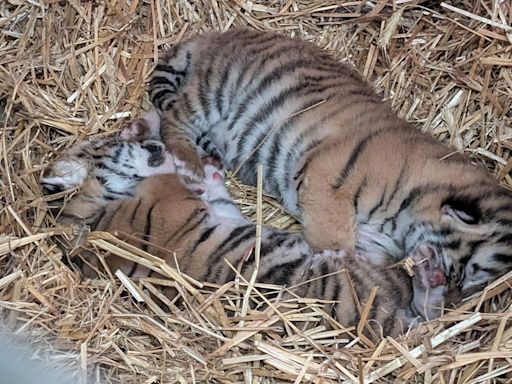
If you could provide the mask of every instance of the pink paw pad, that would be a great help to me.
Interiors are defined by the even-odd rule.
[[[447,279],[445,275],[441,256],[437,250],[433,247],[428,245],[421,245],[417,250],[413,259],[416,264],[414,268],[415,273],[417,274],[424,288],[435,288],[447,284]]]
[[[215,181],[222,182],[223,180],[223,176],[218,172],[214,172],[212,176],[213,180]]]

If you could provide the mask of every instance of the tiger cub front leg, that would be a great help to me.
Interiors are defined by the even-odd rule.
[[[180,123],[175,120],[173,110],[162,112],[161,121],[161,133],[163,141],[168,150],[174,155],[178,173],[182,176],[198,183],[202,183],[204,179],[204,171],[201,159],[197,151],[196,146],[192,139],[193,133],[187,131],[187,127],[183,127]]]
[[[313,175],[305,175],[302,187],[299,191],[299,203],[302,215],[302,225],[304,237],[313,250],[317,252],[325,250],[346,250],[351,251],[355,249],[356,239],[356,231],[355,210],[352,195],[339,190],[335,190],[327,181],[327,177],[320,174]]]

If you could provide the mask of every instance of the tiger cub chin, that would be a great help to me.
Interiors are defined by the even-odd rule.
[[[55,161],[45,172],[41,181],[47,190],[54,191],[73,186],[79,187],[78,191],[70,197],[65,205],[61,200],[60,219],[64,222],[86,223],[93,229],[115,233],[128,242],[166,260],[169,265],[176,267],[176,261],[181,271],[198,280],[221,284],[234,280],[235,273],[228,263],[239,271],[246,279],[252,275],[254,268],[253,250],[256,240],[256,225],[246,219],[238,210],[225,187],[223,174],[214,161],[208,161],[204,168],[206,189],[201,197],[182,182],[180,176],[170,173],[151,177],[151,173],[173,172],[172,156],[164,151],[157,151],[151,146],[112,141],[108,149],[93,142],[80,145]],[[325,306],[325,311],[341,324],[348,326],[357,324],[360,318],[353,296],[352,283],[359,301],[365,303],[373,287],[378,287],[370,317],[370,324],[385,335],[396,335],[415,322],[413,314],[431,319],[439,316],[443,297],[438,288],[431,290],[428,281],[440,260],[433,254],[418,253],[414,258],[419,262],[411,290],[411,278],[399,267],[393,266],[394,258],[385,258],[380,266],[372,265],[364,255],[339,252],[326,252],[316,255],[302,237],[265,226],[262,231],[260,263],[256,280],[261,283],[283,285],[287,287],[285,297],[299,296],[333,301]],[[151,276],[153,272],[142,266],[111,255],[105,260],[112,270],[120,269],[129,276],[137,278]],[[86,255],[87,261],[94,269],[100,265],[97,259]],[[170,289],[164,292],[170,297],[175,293]],[[135,167],[127,170],[127,163]]]
[[[256,164],[262,164],[265,178],[264,190],[278,199],[290,213],[301,221],[305,238],[314,250],[337,249],[360,252],[375,257],[391,255],[398,260],[423,248],[443,259],[442,270],[455,291],[470,293],[512,268],[512,195],[495,181],[489,173],[399,118],[391,109],[355,71],[341,64],[327,52],[301,40],[270,32],[236,29],[224,33],[210,32],[192,37],[176,45],[161,57],[151,80],[149,94],[156,109],[146,124],[139,124],[135,136],[158,135],[161,114],[163,140],[174,155],[192,168],[200,180],[203,173],[198,153],[199,147],[220,158],[228,170],[235,171],[242,182],[254,185],[256,181]],[[431,282],[433,288],[445,283],[441,274]]]

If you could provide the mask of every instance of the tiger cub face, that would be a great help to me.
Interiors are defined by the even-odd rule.
[[[59,213],[59,220],[64,223],[83,222],[91,224],[98,220],[97,213],[97,206],[105,206],[112,201],[131,197],[135,188],[141,180],[152,175],[174,173],[176,169],[173,158],[163,143],[153,140],[147,140],[139,142],[126,142],[113,139],[92,139],[73,146],[56,159],[43,173],[40,182],[46,193],[56,193],[75,188],[79,188],[69,201],[57,200],[55,208],[59,209],[63,206],[63,211]]]
[[[512,198],[510,193],[496,184],[480,185],[476,184],[457,191],[449,191],[447,194],[423,199],[415,208],[416,215],[404,230],[404,249],[406,253],[415,252],[420,246],[428,248],[430,252],[440,255],[443,261],[443,269],[450,284],[448,302],[457,301],[456,298],[474,293],[483,288],[487,283],[509,271],[512,264],[512,214],[510,210],[512,206]],[[435,280],[432,287],[436,286]],[[439,207],[436,211],[433,207]]]

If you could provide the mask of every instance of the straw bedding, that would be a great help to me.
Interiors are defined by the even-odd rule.
[[[227,383],[316,382],[506,383],[512,378],[511,274],[490,285],[482,294],[466,301],[461,307],[397,340],[357,337],[365,318],[356,330],[340,327],[328,332],[321,325],[322,314],[313,300],[294,302],[269,302],[264,293],[281,288],[252,286],[240,280],[219,288],[194,283],[155,259],[104,234],[92,234],[89,247],[101,257],[114,253],[146,263],[162,273],[180,292],[181,303],[167,302],[170,314],[153,303],[148,292],[158,292],[159,281],[134,282],[112,271],[95,280],[85,280],[69,265],[61,250],[72,229],[59,227],[46,213],[49,202],[42,195],[37,181],[44,165],[59,151],[88,136],[113,134],[128,120],[149,107],[144,89],[158,53],[188,35],[212,29],[223,30],[242,25],[300,36],[332,51],[340,60],[358,68],[392,104],[396,111],[443,141],[472,154],[475,162],[483,163],[505,185],[512,188],[512,141],[512,3],[507,0],[468,0],[447,2],[400,0],[345,1],[139,0],[9,0],[0,2],[0,123],[2,128],[0,182],[0,302],[6,325],[17,333],[29,332],[31,339],[43,341],[60,363],[72,367],[78,382],[166,383],[219,382]],[[255,189],[242,186],[231,179],[231,189],[245,213],[255,217],[258,211],[265,223],[293,229],[298,228],[276,203],[265,197],[258,205]],[[304,319],[318,325],[305,332],[294,323]],[[275,328],[282,323],[284,332]]]

